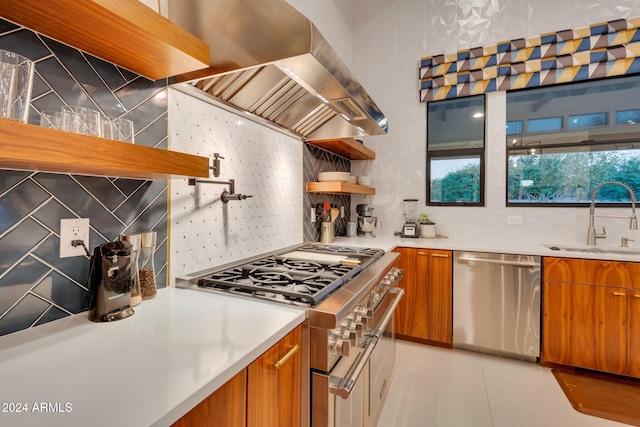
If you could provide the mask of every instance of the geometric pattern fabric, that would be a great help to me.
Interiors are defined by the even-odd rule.
[[[640,69],[640,17],[595,24],[585,28],[559,31],[525,39],[523,38],[501,42],[494,46],[465,49],[452,54],[442,54],[422,58],[419,71],[420,85],[420,101],[424,102],[468,96],[501,90],[519,89],[639,73]]]

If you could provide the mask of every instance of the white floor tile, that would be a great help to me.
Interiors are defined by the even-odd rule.
[[[582,414],[572,408],[550,370],[537,364],[462,350],[449,350],[398,340],[397,349],[397,362],[387,398],[378,423],[378,427],[464,427],[468,426],[479,427],[574,427],[624,426],[618,423]]]

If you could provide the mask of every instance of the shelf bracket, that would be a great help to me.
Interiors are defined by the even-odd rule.
[[[221,168],[220,165],[220,159],[224,159],[224,157],[220,157],[219,153],[214,153],[214,158],[212,164],[213,165],[208,168],[213,171],[213,176],[215,177],[219,177]]]

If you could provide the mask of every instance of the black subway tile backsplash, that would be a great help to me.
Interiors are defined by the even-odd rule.
[[[43,299],[28,292],[7,312],[0,319],[0,335],[16,332],[20,330],[25,329],[33,325],[50,308],[51,304]]]
[[[41,262],[32,257],[28,256],[6,274],[0,281],[0,312],[5,313],[33,287],[35,283],[50,272],[50,268]]]
[[[86,310],[88,305],[87,285],[89,265],[88,257],[59,258],[59,223],[62,218],[90,218],[89,252],[98,245],[117,238],[118,234],[140,232],[152,229],[158,233],[158,247],[155,258],[158,287],[165,287],[167,282],[167,228],[168,208],[166,179],[154,181],[47,173],[34,171],[0,170],[0,336],[38,325]],[[46,110],[58,110],[64,105],[81,105],[97,108],[105,115],[125,117],[133,121],[136,144],[167,148],[167,80],[151,81],[112,64],[0,19],[0,48],[18,53],[36,61],[36,66],[29,123],[39,125],[39,112]]]
[[[51,196],[30,180],[23,182],[6,193],[2,199],[0,221],[0,234],[6,231],[11,227],[19,222],[23,217],[42,204]]]

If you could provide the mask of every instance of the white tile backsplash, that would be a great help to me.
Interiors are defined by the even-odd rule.
[[[170,242],[171,278],[172,284],[175,277],[289,246],[302,242],[302,211],[303,201],[302,164],[302,142],[298,139],[273,130],[199,99],[172,89],[170,93],[170,145],[172,150],[205,156],[211,159],[216,152],[222,156],[220,177],[210,179],[224,181],[235,178],[235,192],[253,196],[245,200],[222,203],[219,196],[229,186],[214,184],[201,184],[189,186],[186,179],[173,179],[170,183]]]
[[[402,223],[402,199],[411,196],[419,199],[423,208],[428,210],[437,222],[438,232],[449,236],[506,239],[526,239],[544,242],[585,243],[588,224],[588,208],[505,208],[505,171],[504,122],[506,102],[502,93],[490,94],[487,131],[486,207],[426,207],[426,127],[425,104],[419,102],[418,64],[421,57],[441,53],[452,53],[464,48],[493,45],[504,40],[533,36],[569,28],[582,28],[594,23],[640,16],[640,2],[636,0],[608,0],[587,4],[579,0],[499,0],[470,2],[465,0],[349,0],[355,10],[353,17],[353,72],[389,119],[389,135],[363,138],[365,143],[377,153],[376,161],[352,162],[352,173],[357,174],[367,171],[378,192],[373,196],[354,196],[352,206],[365,200],[376,208],[379,233],[399,231]],[[628,221],[608,218],[596,218],[599,231],[604,224],[610,237],[605,242],[599,241],[599,245],[615,246],[620,244],[620,237],[640,238],[640,232],[628,230]],[[629,209],[597,209],[598,214],[629,215]],[[506,225],[508,215],[522,215],[523,225]],[[373,41],[386,38],[379,49]],[[395,27],[389,22],[381,22],[396,19]],[[396,40],[396,47],[392,48],[391,40]]]

